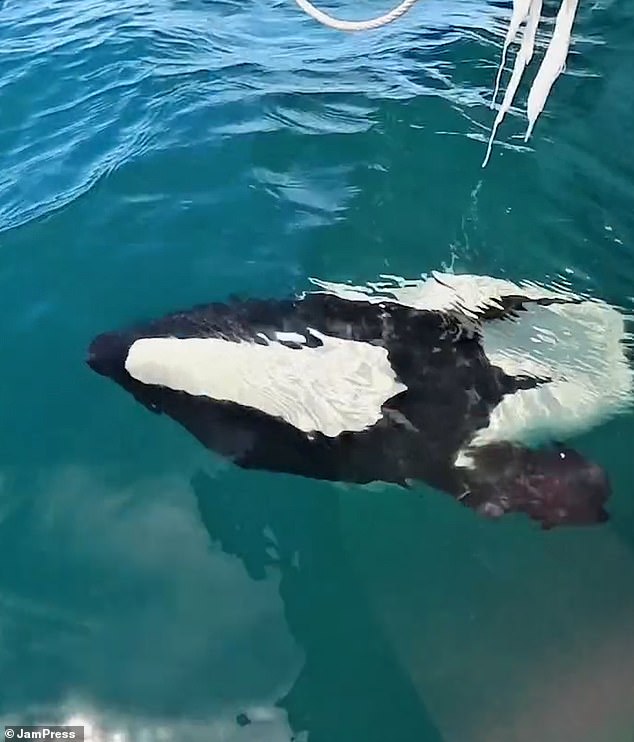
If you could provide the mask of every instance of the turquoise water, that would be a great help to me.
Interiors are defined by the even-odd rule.
[[[364,283],[384,274],[412,277],[440,268],[521,279],[561,281],[630,310],[634,301],[634,109],[631,103],[634,12],[626,3],[583,4],[571,57],[528,146],[521,109],[504,123],[488,169],[479,168],[493,116],[488,104],[509,7],[466,0],[424,0],[400,22],[378,32],[345,37],[304,18],[290,0],[73,0],[8,0],[0,4],[0,306],[2,325],[0,464],[0,716],[5,722],[81,719],[105,730],[99,739],[278,742],[632,742],[634,733],[634,516],[632,448],[634,416],[621,416],[571,442],[609,469],[615,490],[606,527],[542,532],[522,518],[488,523],[424,487],[414,494],[387,487],[345,487],[234,469],[202,448],[170,420],[154,417],[84,365],[86,344],[100,331],[231,294],[279,297],[305,288],[309,277]],[[366,17],[384,8],[366,1],[338,6],[339,15]]]

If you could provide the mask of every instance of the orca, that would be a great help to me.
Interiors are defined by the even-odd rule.
[[[523,513],[547,529],[562,525],[587,525],[605,522],[612,485],[604,468],[557,440],[586,429],[629,406],[634,380],[625,352],[624,316],[606,303],[564,291],[488,277],[434,273],[423,280],[394,282],[357,287],[313,280],[313,289],[291,298],[231,300],[200,305],[96,336],[89,346],[87,361],[92,370],[114,381],[150,411],[172,418],[207,447],[243,468],[287,473],[315,479],[362,484],[381,482],[410,487],[418,480],[454,497],[457,502],[493,519],[508,513]]]

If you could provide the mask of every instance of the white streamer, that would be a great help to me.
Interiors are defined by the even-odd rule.
[[[514,42],[522,25],[525,24],[520,47],[517,54],[509,84],[494,123],[482,167],[487,166],[496,132],[510,106],[520,83],[525,68],[531,61],[534,51],[536,34],[541,16],[542,0],[513,0],[512,13],[502,50],[502,57],[497,72],[491,106],[494,107],[509,45]],[[552,37],[541,65],[530,90],[527,105],[528,125],[524,141],[528,140],[556,79],[564,69],[570,43],[570,38],[579,0],[562,0]],[[404,0],[391,11],[375,18],[363,21],[352,21],[337,19],[314,6],[310,0],[296,0],[297,4],[310,16],[324,25],[333,29],[351,32],[375,29],[393,22],[413,7],[417,0]]]

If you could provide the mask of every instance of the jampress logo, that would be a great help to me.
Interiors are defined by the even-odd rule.
[[[75,742],[84,742],[84,728],[81,726],[35,726],[13,725],[11,726],[5,726],[5,740],[42,740],[46,741],[65,740]]]

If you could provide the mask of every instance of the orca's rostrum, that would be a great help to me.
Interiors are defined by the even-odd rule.
[[[604,303],[532,285],[519,285],[493,278],[434,273],[427,280],[371,289],[316,282],[318,289],[288,300],[259,299],[211,303],[96,337],[89,348],[89,367],[119,384],[151,411],[172,417],[205,445],[244,468],[282,472],[331,481],[364,483],[381,481],[407,485],[418,479],[453,496],[461,503],[491,517],[521,511],[548,528],[562,524],[590,524],[605,521],[610,485],[604,469],[563,444],[543,443],[588,428],[630,403],[633,377],[624,352],[625,328],[622,314]]]

